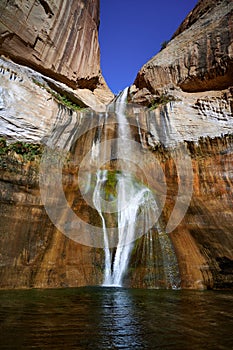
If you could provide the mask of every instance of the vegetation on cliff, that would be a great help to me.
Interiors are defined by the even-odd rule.
[[[40,158],[42,154],[43,150],[43,146],[40,144],[29,143],[18,141],[11,143],[8,144],[5,138],[4,137],[0,137],[0,155],[2,159],[5,156],[13,157],[20,156],[21,160],[24,161],[32,161],[36,159],[34,158]]]
[[[72,110],[76,111],[80,111],[86,109],[86,107],[84,107],[73,101],[66,95],[59,93],[50,88],[49,86],[44,83],[42,83],[35,79],[33,79],[33,82],[38,86],[44,89],[49,93],[50,93],[53,98],[59,103]]]
[[[149,106],[148,105],[149,110],[153,110],[157,108],[162,105],[166,105],[168,103],[172,101],[173,101],[177,100],[172,95],[162,94],[162,95],[157,98],[156,98],[151,102]]]

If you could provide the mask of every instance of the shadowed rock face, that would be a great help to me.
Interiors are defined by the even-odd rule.
[[[26,152],[22,155],[18,144],[14,151],[7,150],[1,153],[0,162],[0,195],[1,199],[0,210],[1,221],[0,230],[0,238],[1,242],[0,255],[0,288],[24,288],[37,287],[42,288],[76,286],[97,285],[102,282],[102,273],[103,269],[102,262],[103,250],[81,245],[70,239],[57,230],[46,213],[40,194],[39,181],[39,166],[42,153],[25,158]],[[70,181],[64,183],[65,192],[71,204],[76,192]],[[75,207],[78,212],[86,211],[85,203],[80,196],[75,196],[78,203]],[[73,177],[72,172],[68,177]]]
[[[205,288],[232,288],[233,278],[233,259],[232,250],[233,246],[232,233],[232,178],[231,171],[233,163],[233,156],[226,151],[230,145],[232,153],[232,140],[219,138],[206,141],[197,145],[191,142],[187,145],[192,153],[192,161],[194,178],[192,198],[187,212],[180,224],[170,234],[176,253],[179,266],[182,288],[200,289]],[[128,283],[140,287],[149,287],[153,284],[153,280],[159,276],[153,272],[153,268],[158,262],[159,251],[155,239],[152,245],[145,235],[138,244],[137,249],[131,260],[131,271],[128,277]],[[163,213],[165,223],[173,211],[180,179],[177,178],[176,167],[173,159],[169,157],[169,151],[162,155],[160,150],[160,155],[154,155],[162,160],[162,167],[166,176],[167,188],[167,199]],[[148,258],[152,249],[154,258]],[[142,251],[147,251],[143,256]]]
[[[172,214],[178,198],[185,198],[186,192],[177,195],[181,183],[188,189],[188,183],[191,173],[193,177],[192,198],[188,209],[183,219],[169,235],[174,245],[180,271],[181,287],[198,289],[209,288],[231,288],[233,282],[232,259],[232,224],[233,220],[232,201],[232,172],[233,164],[231,136],[201,139],[198,143],[189,140],[184,145],[191,160],[191,168],[187,174],[184,168],[177,170],[177,162],[183,158],[185,154],[178,148],[165,147],[158,141],[156,117],[154,113],[141,115],[139,122],[132,126],[133,139],[141,143],[141,157],[145,156],[145,151],[150,150],[143,162],[143,169],[138,168],[140,179],[142,169],[155,192],[160,193],[162,184],[156,176],[159,163],[164,174],[166,185],[166,201],[160,219],[165,228]],[[44,208],[39,187],[39,177],[40,155],[22,155],[19,148],[1,155],[0,172],[1,183],[0,187],[1,201],[0,210],[1,220],[0,235],[1,239],[0,254],[0,288],[81,286],[86,285],[100,285],[103,281],[104,259],[104,250],[80,244],[61,233],[52,223]],[[94,127],[100,116],[91,114],[72,116],[69,112],[64,110],[63,120],[57,120],[56,135],[50,139],[57,144],[62,144],[65,139],[73,138],[78,132],[82,134],[72,148],[72,154],[63,168],[63,189],[67,200],[74,213],[85,222],[101,228],[101,219],[97,211],[88,205],[79,190],[77,181],[80,163],[86,153],[92,149],[97,135],[102,131],[102,138],[105,139],[105,134],[112,138],[116,133],[117,124],[104,125],[104,117],[98,128]],[[156,232],[141,236],[135,243],[124,285],[143,288],[166,287],[163,272],[163,256]],[[89,234],[85,224],[77,234],[84,238]],[[52,160],[48,176],[55,180]],[[65,210],[59,218],[63,222],[68,222]],[[55,189],[52,195],[55,202],[58,194]],[[145,131],[145,125],[150,126]]]
[[[233,246],[232,233],[232,221],[233,217],[232,196],[232,168],[233,164],[232,147],[232,137],[220,138],[200,140],[199,145],[188,143],[188,147],[192,156],[193,172],[193,193],[189,208],[184,218],[180,224],[171,234],[179,262],[181,277],[181,285],[190,288],[200,288],[202,284],[208,288],[231,288],[233,280],[233,257],[232,250]]]

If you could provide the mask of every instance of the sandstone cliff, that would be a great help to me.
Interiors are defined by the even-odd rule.
[[[4,288],[30,287],[35,286],[45,287],[74,286],[92,284],[98,284],[101,279],[100,252],[93,252],[92,248],[81,246],[58,232],[50,220],[41,201],[38,176],[40,160],[43,153],[43,145],[54,128],[65,120],[67,126],[82,118],[85,113],[91,118],[93,112],[86,112],[86,107],[90,107],[95,110],[105,110],[107,104],[113,97],[102,76],[100,69],[100,58],[98,38],[99,14],[99,0],[45,1],[29,1],[15,0],[13,1],[1,1],[0,6],[0,125],[0,214],[1,218],[0,231],[1,242],[0,255],[0,285]]]
[[[0,284],[2,288],[82,286],[99,284],[103,281],[104,263],[104,250],[90,244],[95,238],[88,227],[90,223],[95,235],[95,228],[99,227],[101,231],[101,219],[97,211],[89,205],[80,189],[78,180],[80,167],[85,170],[83,187],[94,188],[89,179],[96,177],[92,166],[87,159],[86,164],[83,157],[89,154],[95,159],[99,154],[97,139],[104,141],[115,136],[118,130],[113,115],[110,111],[107,122],[104,114],[71,112],[64,107],[60,108],[54,129],[44,139],[45,145],[20,142],[8,144],[1,140],[0,174],[1,180],[0,192],[1,196],[0,214],[1,218],[0,235],[1,239],[0,254]],[[156,195],[164,197],[163,185],[160,175],[157,171],[160,165],[164,175],[166,186],[166,200],[161,217],[164,229],[172,217],[175,224],[168,234],[172,240],[178,261],[182,288],[232,288],[232,173],[233,160],[232,153],[232,136],[206,137],[197,140],[192,139],[182,142],[182,133],[175,128],[172,118],[175,114],[165,107],[157,110],[157,118],[153,111],[149,112],[134,105],[128,112],[133,137],[141,146],[131,160],[132,164],[136,164],[137,178],[144,182],[143,173]],[[128,286],[150,288],[166,287],[163,269],[164,258],[156,231],[142,237],[136,241],[130,263],[130,267],[124,283]],[[62,191],[57,180],[56,159],[57,155],[56,150],[52,152],[43,175],[45,178],[43,188],[39,182],[39,174],[41,170],[41,157],[44,157],[44,148],[58,147],[58,155],[62,154],[61,149],[71,149],[62,168]],[[69,230],[67,235],[61,233],[50,220],[42,199],[42,195],[52,202],[59,224]],[[83,221],[77,226],[71,226],[74,222],[59,196],[63,191],[70,208]],[[111,162],[108,166],[115,172],[115,163]],[[182,206],[188,200],[189,207],[183,211]],[[106,150],[107,154],[115,151],[113,147]],[[174,208],[178,201],[178,206],[174,213]],[[184,211],[185,217],[179,216]],[[224,130],[224,124],[219,132]]]
[[[112,95],[105,83],[100,70],[100,56],[98,38],[99,14],[99,1],[95,0],[83,1],[79,0],[65,1],[36,1],[32,0],[26,2],[21,0],[9,1],[5,0],[0,2],[0,54],[10,58],[15,62],[32,68],[36,71],[41,73],[45,76],[53,79],[58,82],[63,83],[73,89],[73,93],[83,100],[85,105],[94,107],[105,103],[112,99]],[[57,84],[53,86],[58,90]]]
[[[184,22],[174,37],[168,44],[166,48],[160,52],[142,67],[136,78],[135,83],[136,87],[140,90],[144,88],[148,90],[147,101],[150,95],[151,100],[161,94],[161,90],[177,87],[186,92],[195,92],[211,90],[221,90],[226,89],[232,86],[233,66],[233,49],[232,45],[233,31],[233,5],[231,0],[223,0],[221,1],[200,1],[197,6]],[[137,99],[138,95],[136,95],[133,100],[140,103]]]

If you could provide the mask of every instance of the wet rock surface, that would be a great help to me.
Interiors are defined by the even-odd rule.
[[[105,140],[106,135],[111,138],[116,132],[117,125],[112,122],[106,124],[105,116],[94,115],[86,114],[81,121],[74,120],[70,124],[66,122],[70,117],[68,112],[66,118],[58,123],[63,129],[55,128],[49,143],[68,150],[71,146],[72,152],[63,166],[63,188],[67,201],[74,212],[84,223],[73,239],[61,233],[51,222],[44,208],[39,185],[39,170],[41,159],[41,154],[35,156],[33,160],[19,154],[17,148],[14,154],[6,152],[1,158],[1,216],[2,220],[1,231],[1,287],[51,287],[94,285],[103,283],[104,257],[104,249],[81,245],[79,239],[91,242],[89,228],[85,223],[93,225],[101,228],[101,219],[97,211],[88,205],[78,187],[78,178],[79,168],[85,154],[91,150],[101,129],[101,139]],[[133,138],[141,144],[141,158],[131,159],[139,165],[137,172],[138,178],[144,181],[142,170],[156,195],[166,196],[166,201],[160,218],[161,224],[165,229],[172,215],[174,221],[179,215],[179,210],[174,213],[174,207],[177,201],[184,200],[189,187],[188,182],[193,177],[190,206],[182,220],[168,235],[171,239],[176,253],[180,271],[181,287],[198,289],[213,288],[228,288],[232,286],[232,212],[232,136],[202,138],[197,142],[191,140],[177,143],[175,148],[172,140],[165,145],[162,138],[152,142],[151,135],[156,131],[156,124],[151,124],[151,115],[144,111],[144,121],[141,113],[140,123],[131,126]],[[164,258],[161,249],[161,243],[155,230],[148,233],[135,242],[128,271],[123,284],[132,287],[155,288],[162,288],[166,287],[163,269]],[[191,160],[192,169],[177,168],[177,164],[188,155]],[[51,162],[48,178],[56,180],[56,169]],[[157,174],[158,164],[163,171],[166,184],[162,183]],[[59,220],[63,223],[70,220],[65,211],[61,211],[62,215]],[[54,190],[52,200],[56,203],[58,193]],[[143,129],[150,119],[150,130]],[[109,169],[115,169],[115,162],[109,164]],[[182,183],[184,187],[183,193],[178,192]],[[71,140],[67,143],[66,141],[70,134]],[[140,134],[142,143],[137,139]],[[164,185],[167,189],[164,194]]]

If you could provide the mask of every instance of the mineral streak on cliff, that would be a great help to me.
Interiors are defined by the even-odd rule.
[[[63,82],[67,83],[74,88],[77,86],[94,90],[99,81],[99,51],[98,34],[99,12],[99,5],[97,1],[86,1],[88,2],[74,0],[68,1],[50,1],[26,1],[18,0],[12,1],[2,0],[0,6],[0,38],[1,45],[0,52],[12,58],[17,62],[25,64],[34,68],[49,76],[54,77]]]
[[[0,258],[1,263],[0,282],[2,288],[31,287],[45,287],[74,286],[90,284],[98,284],[101,279],[100,252],[77,244],[57,231],[48,217],[41,201],[38,180],[39,165],[41,154],[37,154],[37,146],[46,141],[46,136],[51,134],[52,129],[66,120],[66,126],[72,125],[73,121],[82,119],[82,112],[78,112],[79,108],[90,107],[95,110],[105,110],[106,104],[112,99],[113,95],[106,85],[100,71],[98,34],[99,18],[99,0],[48,1],[40,0],[15,0],[11,1],[3,0],[0,4],[0,52],[1,56],[0,67],[1,94],[0,99],[0,163],[1,173],[0,194],[1,199],[0,212],[1,219],[0,230],[1,247]]]
[[[0,254],[0,286],[5,288],[20,287],[51,287],[93,285],[103,283],[103,249],[84,246],[59,232],[50,221],[41,200],[38,178],[39,166],[41,153],[30,152],[30,147],[20,144],[4,146],[0,164],[1,188],[1,204],[0,208],[1,220],[0,235],[1,239]],[[170,235],[177,255],[181,277],[181,287],[186,288],[223,288],[232,286],[232,190],[232,136],[204,138],[197,143],[191,140],[185,143],[192,160],[193,176],[193,194],[189,209],[182,221]],[[111,137],[115,135],[117,126],[113,121],[113,115],[109,114],[110,119],[106,125],[104,115],[99,123],[99,114],[87,113],[70,114],[69,109],[62,109],[63,118],[58,119],[50,139],[53,144],[68,148],[78,133],[82,133],[73,145],[72,152],[63,167],[63,189],[68,202],[74,213],[85,222],[101,228],[101,219],[97,212],[87,204],[78,187],[78,174],[83,155],[92,149],[95,144],[97,135],[104,139],[105,134]],[[161,217],[162,222],[166,224],[172,214],[180,183],[187,181],[185,173],[179,174],[176,168],[176,159],[185,155],[175,148],[173,139],[166,140],[166,147],[162,144],[164,137],[158,134],[161,130],[152,114],[140,109],[138,122],[129,114],[133,138],[138,141],[141,136],[141,157],[145,156],[145,152],[149,151],[143,161],[143,169],[157,194],[163,185],[156,175],[156,164],[160,164],[164,173],[167,186],[166,202]],[[161,262],[162,258],[158,235],[153,231],[136,241],[130,263],[130,268],[124,284],[133,287],[164,287],[164,279]],[[48,176],[54,181],[53,168],[53,159],[51,159]],[[48,193],[56,203],[58,192]],[[87,234],[84,226],[78,234],[84,238]],[[61,220],[68,223],[65,212],[62,212]],[[28,150],[22,152],[22,146]],[[138,174],[140,179],[140,168]]]

